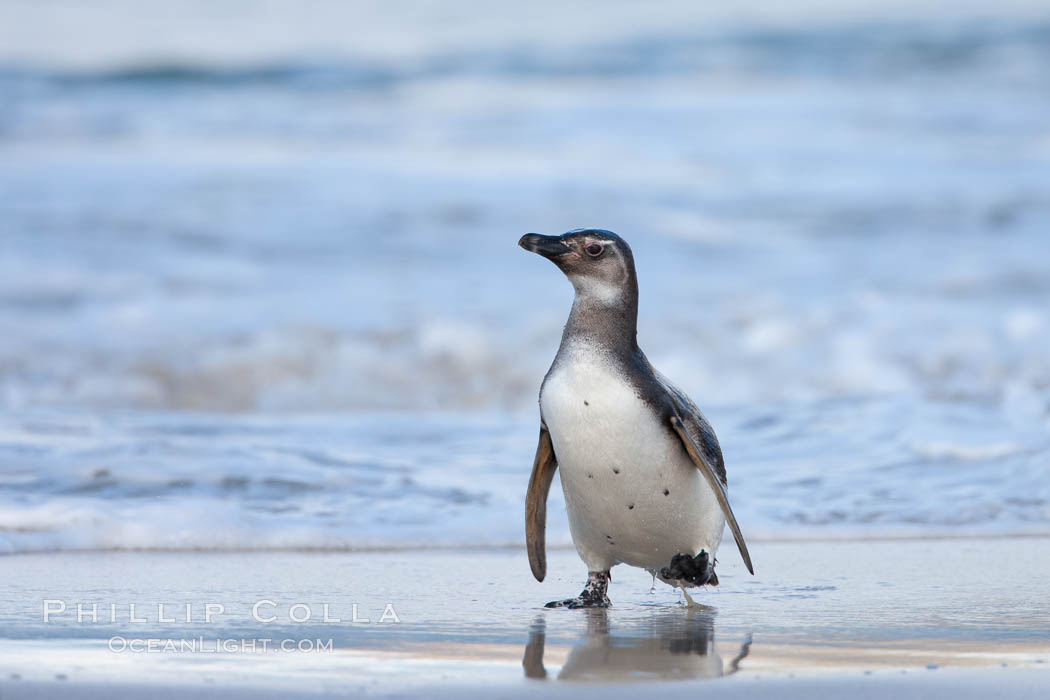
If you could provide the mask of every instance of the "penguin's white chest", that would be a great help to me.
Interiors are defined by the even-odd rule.
[[[714,496],[673,433],[616,368],[605,362],[600,353],[577,352],[567,361],[560,362],[544,383],[540,399],[542,416],[550,432],[565,497],[573,540],[580,555],[591,570],[605,570],[619,562],[654,570],[668,565],[675,553],[696,554],[703,550],[714,556],[725,522]]]

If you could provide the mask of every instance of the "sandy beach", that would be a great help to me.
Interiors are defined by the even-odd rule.
[[[701,609],[686,609],[676,591],[661,585],[651,592],[649,575],[621,567],[614,571],[610,610],[544,610],[541,604],[579,588],[582,567],[572,550],[551,552],[549,579],[541,585],[530,578],[523,551],[511,549],[297,553],[90,552],[22,555],[3,557],[1,687],[3,698],[136,697],[256,697],[283,696],[517,697],[539,691],[556,696],[634,697],[640,683],[670,698],[694,694],[717,682],[719,694],[735,697],[770,692],[790,698],[844,692],[912,697],[953,696],[1045,697],[1050,688],[1050,567],[1046,538],[939,539],[755,542],[756,577],[752,578],[730,557],[720,564],[723,586],[699,594]]]

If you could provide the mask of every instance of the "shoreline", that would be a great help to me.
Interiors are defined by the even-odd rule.
[[[722,585],[694,594],[703,605],[686,610],[675,590],[663,585],[650,592],[651,578],[641,570],[615,568],[609,610],[546,610],[542,604],[579,588],[583,567],[573,551],[551,550],[548,580],[541,584],[530,577],[526,558],[518,548],[349,552],[57,552],[8,558],[0,590],[0,694],[6,697],[132,697],[144,687],[174,696],[230,697],[279,691],[286,697],[364,693],[408,697],[525,696],[540,682],[555,695],[588,689],[615,698],[651,684],[661,695],[694,692],[713,679],[730,697],[759,688],[800,697],[824,687],[855,690],[892,683],[906,693],[959,691],[969,698],[1006,684],[1006,697],[1027,697],[1025,687],[1050,692],[1050,570],[1042,537],[753,543],[757,575],[751,578],[731,555],[719,563]],[[260,653],[257,643],[227,652],[115,652],[107,645],[114,636],[136,639],[328,640],[330,647]],[[77,620],[76,604],[106,610],[100,621]],[[66,609],[44,622],[43,604],[61,600]],[[386,604],[396,609],[397,621],[380,621]],[[221,606],[223,612],[205,620],[207,605]]]
[[[33,555],[152,553],[160,554],[338,554],[403,553],[434,551],[454,553],[479,552],[526,552],[526,545],[513,543],[495,544],[427,544],[297,547],[225,547],[203,548],[161,547],[103,547],[34,549],[0,552],[0,558]],[[748,541],[760,544],[807,544],[890,542],[1013,540],[1050,540],[1050,532],[974,532],[955,534],[946,533],[916,534],[905,533],[895,534],[889,533],[826,535],[747,536]],[[574,552],[575,548],[570,544],[547,545],[547,551]]]
[[[271,686],[163,685],[143,683],[95,683],[0,681],[0,688],[5,698],[20,699],[61,697],[76,700],[97,700],[149,697],[155,700],[195,698],[202,700],[214,698],[297,698],[342,697],[499,698],[512,699],[534,697],[541,692],[544,697],[571,698],[635,699],[640,695],[658,693],[661,698],[695,698],[697,694],[716,690],[722,700],[774,697],[789,700],[809,700],[816,697],[845,697],[875,693],[880,697],[892,695],[896,700],[926,700],[930,698],[975,699],[998,697],[1020,700],[1042,700],[1050,686],[1042,671],[999,671],[946,671],[891,675],[875,681],[878,676],[801,678],[727,679],[716,681],[665,683],[643,682],[617,685],[583,686],[576,684],[555,685],[538,680],[513,688],[486,687],[478,684],[457,684],[392,692],[379,688],[361,686],[348,689],[334,684],[317,688],[275,688]]]

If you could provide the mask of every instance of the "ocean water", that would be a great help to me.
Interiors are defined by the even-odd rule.
[[[537,428],[536,389],[555,351],[572,292],[555,268],[515,247],[521,233],[598,226],[621,232],[634,247],[641,284],[640,342],[654,364],[689,392],[713,421],[726,453],[732,497],[745,532],[757,537],[1048,532],[1050,522],[1050,13],[1037,2],[975,3],[744,3],[719,10],[669,2],[658,11],[631,3],[531,3],[528,8],[406,3],[185,3],[42,3],[0,1],[0,552],[76,548],[330,548],[521,543],[523,499]],[[551,542],[569,543],[557,489],[553,492]]]

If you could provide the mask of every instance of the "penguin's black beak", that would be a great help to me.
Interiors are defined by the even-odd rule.
[[[572,252],[572,249],[562,241],[561,237],[557,236],[547,236],[535,233],[528,233],[520,238],[518,245],[526,250],[535,253],[552,260],[568,253]]]

